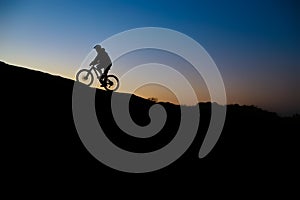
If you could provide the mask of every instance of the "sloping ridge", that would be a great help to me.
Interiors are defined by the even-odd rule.
[[[103,179],[119,172],[111,169],[100,163],[85,149],[77,134],[72,115],[72,91],[74,82],[64,78],[1,63],[0,69],[1,101],[2,137],[4,152],[3,162],[7,164],[9,169],[22,168],[14,172],[16,176],[39,179],[39,171],[52,171],[45,175],[48,180],[62,175],[70,177],[85,177],[95,173]],[[232,176],[238,178],[241,171],[252,171],[244,176],[251,179],[261,173],[271,177],[273,170],[277,171],[279,166],[296,166],[293,158],[298,149],[293,138],[299,133],[299,119],[278,117],[275,113],[268,112],[252,106],[231,105],[227,107],[227,116],[223,132],[217,144],[211,153],[203,159],[198,159],[197,155],[209,123],[210,111],[210,103],[200,103],[201,121],[198,133],[192,145],[184,155],[172,165],[156,174],[161,174],[165,173],[183,176],[189,175],[204,178],[203,171],[213,172],[222,166],[223,170],[227,171],[224,176],[229,172]],[[98,116],[108,137],[116,144],[127,150],[138,152],[145,152],[158,149],[172,140],[177,129],[176,124],[181,121],[177,106],[167,103],[161,103],[172,116],[161,134],[145,141],[129,137],[122,133],[112,119],[106,104],[109,100],[110,94],[99,89],[96,95],[96,108],[106,113],[107,118]],[[148,109],[154,103],[135,96],[131,102],[131,115],[138,124],[145,125],[149,122]]]

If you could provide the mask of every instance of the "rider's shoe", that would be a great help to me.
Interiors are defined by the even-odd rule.
[[[100,81],[100,87],[106,87],[107,85],[107,83],[102,83],[104,82],[101,83]]]
[[[99,79],[100,85],[100,87],[105,87],[106,85],[103,80]]]

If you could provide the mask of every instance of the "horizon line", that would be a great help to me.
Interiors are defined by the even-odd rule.
[[[278,112],[267,110],[257,105],[253,104],[249,105],[245,104],[233,103],[229,103],[225,105],[222,105],[216,102],[206,101],[207,102],[201,101],[203,102],[200,101],[197,103],[193,105],[182,105],[175,103],[167,101],[158,101],[160,100],[156,97],[151,97],[157,99],[156,103],[168,103],[179,106],[188,106],[186,107],[192,106],[190,107],[195,106],[201,104],[209,103],[213,104],[217,104],[219,106],[234,106],[236,105],[241,106],[245,106],[254,107],[262,110],[267,112],[274,113],[278,116],[283,117],[292,117],[296,115],[300,115],[300,113],[295,112],[288,115],[279,114]],[[60,74],[51,73],[51,72],[38,69],[31,67],[16,65],[16,64],[0,60],[0,63],[2,63],[9,66],[22,68],[24,69],[33,70],[31,71],[39,72],[53,76],[59,77],[65,79],[70,80],[75,82],[76,81],[75,78],[68,77]],[[134,95],[143,99],[151,101],[150,98],[140,96],[140,95],[124,92],[119,92],[117,93],[123,94]],[[98,87],[90,87],[96,89],[106,91]]]

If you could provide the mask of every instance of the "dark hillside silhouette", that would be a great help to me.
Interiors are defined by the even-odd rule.
[[[299,127],[300,121],[299,116],[281,118],[275,113],[269,112],[253,106],[228,105],[225,126],[221,136],[214,149],[203,159],[198,159],[198,153],[209,123],[210,111],[210,103],[199,103],[201,114],[201,119],[199,131],[192,145],[182,157],[166,168],[149,174],[129,174],[116,171],[100,163],[89,154],[80,140],[75,128],[72,113],[72,95],[73,81],[53,75],[1,63],[0,69],[1,101],[1,122],[2,164],[11,175],[9,179],[32,180],[38,183],[50,182],[50,180],[62,180],[67,182],[78,181],[98,181],[102,184],[112,180],[124,184],[132,180],[136,185],[155,180],[160,177],[164,177],[161,184],[167,183],[174,179],[181,178],[187,181],[191,179],[201,182],[217,180],[226,182],[226,180],[248,184],[254,181],[256,185],[268,182],[276,184],[279,179],[283,179],[287,181],[287,177],[294,176],[298,170],[299,145],[296,139],[300,132]],[[180,118],[179,107],[169,103],[160,103],[165,107],[168,114],[168,118],[165,126],[160,133],[151,138],[145,139],[139,139],[128,136],[120,130],[112,119],[110,108],[110,93],[98,89],[96,96],[96,109],[98,113],[98,118],[109,139],[120,147],[135,152],[145,152],[159,149],[172,140],[176,132]],[[156,102],[132,95],[130,103],[130,112],[134,121],[140,125],[145,125],[149,122],[148,109]],[[118,98],[122,99],[126,94],[119,93]],[[106,117],[102,117],[101,113],[105,113]]]

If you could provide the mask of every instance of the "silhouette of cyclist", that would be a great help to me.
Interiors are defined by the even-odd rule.
[[[99,72],[101,72],[102,69],[104,69],[104,71],[101,76],[100,79],[101,86],[105,85],[108,71],[109,71],[112,65],[111,59],[110,58],[104,48],[103,48],[99,45],[94,46],[94,48],[97,52],[97,56],[95,58],[90,64],[90,66],[94,65],[98,65],[96,67]]]

